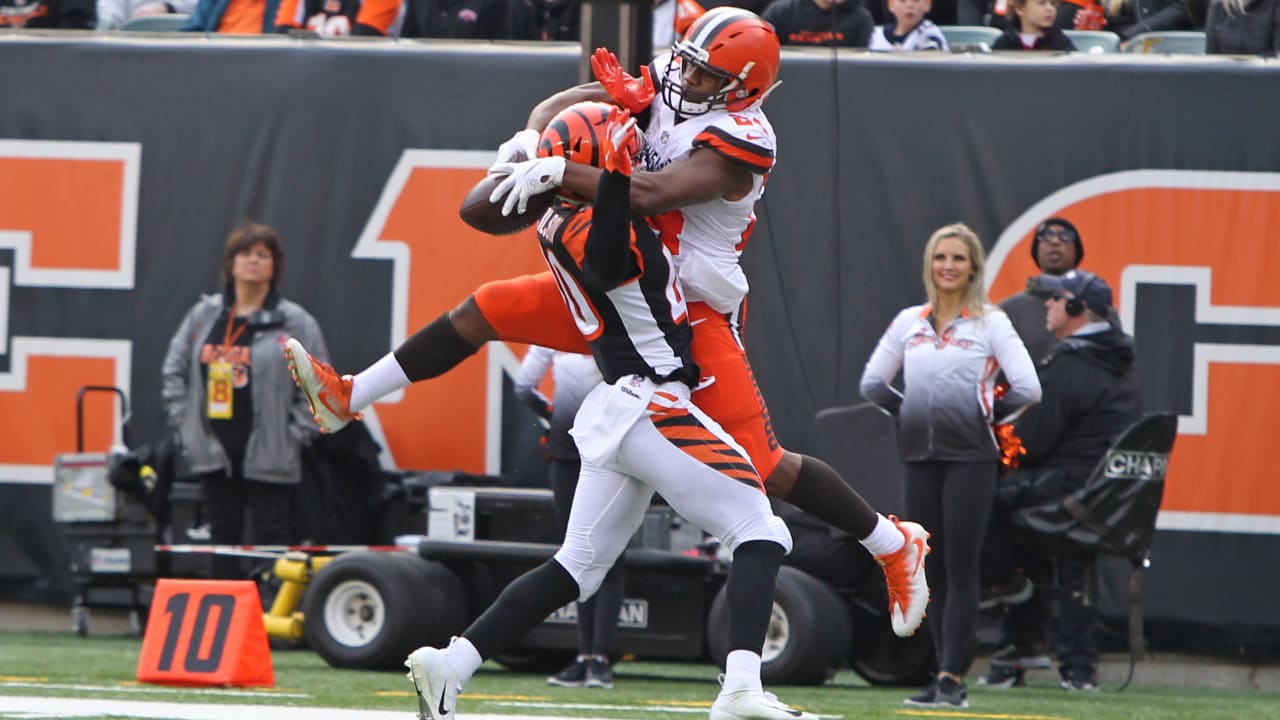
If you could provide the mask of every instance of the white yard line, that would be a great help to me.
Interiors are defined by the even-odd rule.
[[[116,717],[146,718],[158,720],[244,720],[248,718],[270,718],[274,720],[415,720],[417,712],[412,709],[401,711],[356,710],[314,707],[310,708],[273,705],[226,705],[38,697],[12,696],[0,695],[0,718],[10,719],[39,720],[73,717],[77,718]],[[545,716],[495,715],[479,715],[467,713],[466,720],[547,720]],[[575,720],[606,720],[601,718],[575,718]]]
[[[311,697],[305,693],[278,692],[271,690],[236,690],[228,688],[164,687],[153,685],[117,685],[113,686],[12,681],[0,682],[0,687],[11,688],[36,688],[46,690],[70,690],[74,691],[156,695],[154,694],[192,694],[222,697],[297,698]]]

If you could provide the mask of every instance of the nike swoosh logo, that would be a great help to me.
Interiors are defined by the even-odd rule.
[[[445,699],[447,691],[446,687],[441,693],[441,694],[437,709],[441,717],[448,715],[451,711],[445,705]]]
[[[912,540],[917,552],[917,559],[912,574],[913,576],[919,573],[925,554],[925,545],[923,540],[919,538],[915,538]]]
[[[317,394],[317,398],[321,404],[323,404],[325,408],[336,416],[340,418],[342,417],[343,413],[335,409],[329,402],[329,393],[326,391],[322,391]]]

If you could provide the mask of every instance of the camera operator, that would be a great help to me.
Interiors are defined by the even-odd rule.
[[[1022,685],[1025,668],[1018,660],[1035,655],[1034,645],[1044,639],[1047,624],[1065,690],[1097,690],[1096,610],[1087,590],[1094,566],[1093,557],[1060,555],[1052,557],[1014,550],[1008,518],[1012,510],[1059,499],[1081,487],[1119,434],[1141,416],[1142,400],[1134,369],[1133,340],[1107,320],[1113,314],[1112,291],[1102,278],[1079,269],[1059,274],[1043,274],[1035,282],[1048,294],[1046,328],[1059,342],[1036,367],[1044,396],[1015,422],[1015,430],[1027,452],[1018,468],[1001,482],[988,540],[987,557],[994,575],[1012,576],[1014,566],[1021,566],[1038,586],[1050,585],[1057,589],[1048,603],[1042,598],[1009,608],[1004,633],[1014,645],[992,655],[992,666],[982,684],[998,687]],[[1046,605],[1053,610],[1046,619]]]

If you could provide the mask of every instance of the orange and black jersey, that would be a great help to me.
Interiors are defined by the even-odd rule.
[[[307,29],[323,37],[336,37],[354,35],[399,37],[405,19],[407,0],[281,0],[276,18],[276,31],[282,33],[295,29]]]
[[[671,256],[644,219],[631,217],[629,202],[630,177],[615,173],[603,173],[593,206],[559,202],[542,216],[537,229],[544,256],[572,316],[589,345],[606,382],[611,384],[632,373],[661,382],[676,380],[694,386],[700,377],[691,352],[692,332]]]

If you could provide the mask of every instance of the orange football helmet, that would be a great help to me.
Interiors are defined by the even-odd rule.
[[[708,11],[692,23],[682,39],[675,44],[663,83],[663,102],[681,115],[692,116],[720,109],[737,112],[762,102],[778,83],[776,79],[780,60],[780,42],[772,25],[750,11],[730,6],[721,6]],[[687,86],[687,76],[694,69],[720,80],[719,89],[709,93],[698,91]]]

